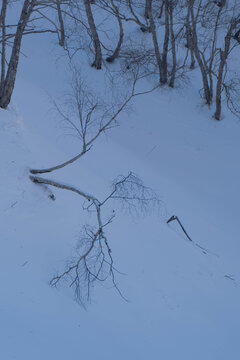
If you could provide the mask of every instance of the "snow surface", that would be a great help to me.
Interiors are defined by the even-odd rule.
[[[98,140],[91,151],[76,163],[48,177],[72,184],[103,199],[113,179],[119,174],[127,174],[129,169],[138,174],[145,184],[156,190],[162,202],[160,212],[144,218],[117,212],[117,217],[108,229],[109,240],[116,266],[124,275],[118,275],[117,284],[130,302],[125,302],[109,284],[96,287],[86,310],[74,301],[72,291],[65,285],[53,290],[48,284],[51,277],[64,268],[66,261],[73,253],[81,227],[87,219],[78,196],[59,189],[52,189],[57,201],[50,201],[47,188],[35,185],[28,180],[28,167],[45,167],[57,164],[78,153],[79,143],[69,137],[59,124],[55,113],[49,111],[51,105],[47,92],[56,97],[60,96],[67,77],[61,62],[55,63],[55,56],[49,49],[42,55],[43,44],[33,47],[30,39],[26,46],[32,53],[21,64],[13,100],[9,110],[0,112],[0,149],[1,169],[0,212],[1,216],[0,269],[1,298],[0,305],[0,358],[4,360],[59,360],[75,358],[110,360],[158,359],[171,360],[238,360],[240,351],[239,336],[240,330],[239,243],[240,123],[225,109],[224,121],[216,122],[211,117],[213,110],[206,109],[199,101],[197,81],[174,91],[163,89],[134,100],[132,110],[121,115],[119,120],[120,126]],[[195,243],[209,250],[207,254],[187,240],[177,223],[166,224],[166,220],[174,214],[178,216]],[[89,75],[95,82],[102,80],[95,70],[88,68]],[[40,58],[37,69],[33,60]]]

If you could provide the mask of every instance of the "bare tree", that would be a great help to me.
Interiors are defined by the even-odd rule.
[[[67,161],[52,167],[44,169],[30,169],[31,174],[41,174],[51,172],[62,168],[78,160],[90,150],[96,140],[104,133],[113,127],[118,116],[127,106],[134,97],[143,93],[136,93],[135,90],[137,79],[133,80],[132,88],[127,96],[117,108],[111,106],[109,107],[105,107],[104,102],[100,102],[95,94],[89,91],[86,84],[82,80],[77,71],[73,77],[71,102],[67,101],[67,107],[74,111],[78,120],[78,124],[75,124],[71,118],[72,114],[69,115],[68,110],[63,110],[56,104],[55,104],[60,115],[64,121],[72,127],[81,141],[81,152]]]
[[[167,83],[168,77],[168,55],[169,39],[170,35],[169,20],[169,0],[165,0],[163,1],[164,5],[164,25],[165,23],[164,30],[164,37],[162,55],[162,60],[161,69],[162,67],[161,78],[160,83],[163,85]]]
[[[205,66],[206,63],[202,57],[202,54],[199,48],[198,33],[197,27],[202,7],[202,1],[200,0],[197,5],[195,0],[189,0],[188,2],[189,10],[191,18],[191,24],[192,42],[191,42],[193,47],[195,56],[198,63],[202,78],[204,93],[204,98],[206,102],[207,105],[210,105],[212,101],[212,93],[210,87],[208,75],[212,76],[212,74],[208,72],[208,71]],[[196,7],[196,11],[194,11],[194,6]]]
[[[119,39],[116,47],[114,51],[113,50],[113,54],[106,59],[108,63],[109,62],[111,63],[117,58],[118,58],[123,41],[124,34],[122,21],[121,18],[118,7],[115,4],[113,0],[110,0],[110,1],[114,15],[116,18],[118,23],[119,29]]]
[[[226,34],[224,38],[224,48],[219,48],[219,54],[220,60],[217,73],[216,94],[216,110],[214,116],[215,120],[220,120],[221,114],[221,105],[222,101],[221,97],[223,89],[224,70],[226,67],[228,57],[230,53],[235,47],[238,43],[235,42],[231,48],[231,39],[235,40],[235,33],[237,25],[240,24],[240,13],[235,16],[237,17],[232,18],[228,29]]]
[[[87,18],[90,29],[91,34],[94,46],[95,54],[95,58],[93,64],[92,62],[92,67],[94,67],[97,69],[101,69],[102,65],[102,57],[101,46],[97,30],[94,20],[93,13],[92,14],[91,4],[90,0],[83,0]]]
[[[115,288],[121,293],[115,281],[115,268],[113,264],[113,259],[109,242],[105,229],[112,221],[115,217],[115,213],[111,213],[106,219],[102,213],[111,201],[116,201],[121,204],[121,207],[131,212],[135,211],[143,213],[148,212],[155,206],[160,204],[156,194],[150,189],[145,186],[137,176],[130,172],[127,176],[120,176],[113,182],[112,189],[106,197],[102,200],[95,196],[73,185],[68,185],[59,181],[39,176],[39,174],[48,173],[58,170],[71,164],[87,153],[93,144],[102,133],[110,129],[114,124],[118,115],[122,112],[133,97],[143,94],[135,92],[137,78],[134,79],[131,90],[129,95],[114,112],[111,106],[109,110],[100,103],[96,96],[91,93],[80,77],[74,76],[72,84],[73,98],[71,102],[67,101],[68,109],[72,109],[71,112],[62,110],[57,104],[57,109],[62,118],[76,133],[81,143],[82,148],[80,154],[69,160],[61,164],[45,169],[30,169],[30,180],[36,184],[49,186],[71,191],[79,195],[83,200],[83,210],[95,212],[95,225],[85,224],[80,239],[81,245],[78,249],[77,255],[70,263],[63,272],[56,276],[51,281],[51,286],[57,286],[62,280],[69,279],[70,285],[74,287],[76,298],[82,301],[86,298],[89,298],[91,286],[94,282],[105,281],[110,277]],[[75,122],[74,115],[75,114],[79,122]]]
[[[3,0],[1,5],[0,22],[1,71],[0,76],[0,107],[6,108],[9,104],[14,87],[22,43],[23,36],[42,33],[52,33],[57,35],[59,45],[65,50],[71,62],[75,54],[80,54],[77,60],[81,63],[81,52],[94,52],[93,68],[101,69],[104,56],[109,64],[119,57],[122,76],[126,76],[126,72],[122,68],[122,63],[126,64],[125,69],[130,70],[131,66],[138,66],[143,76],[158,76],[160,85],[168,84],[171,88],[175,86],[176,80],[185,74],[190,53],[190,69],[194,68],[197,62],[202,78],[203,96],[207,105],[211,105],[216,94],[216,108],[215,119],[220,118],[221,108],[221,98],[223,91],[226,87],[224,83],[224,73],[227,69],[227,60],[229,55],[239,42],[239,4],[234,0],[230,1],[184,0],[144,0],[140,1],[128,0],[71,0],[24,0],[18,24],[8,24],[6,20],[9,7],[8,0]],[[146,35],[137,37],[130,32],[126,32],[127,22],[135,23]],[[182,61],[182,53],[179,49],[182,43],[184,28],[187,51]],[[118,30],[115,32],[113,19],[117,20]],[[96,12],[102,16],[102,22],[97,21]],[[119,37],[115,45],[112,40],[115,36]],[[108,74],[112,71],[105,63]],[[150,35],[152,39],[152,45],[149,41]]]
[[[144,186],[138,177],[131,172],[126,176],[119,176],[113,183],[111,192],[101,201],[94,196],[76,187],[52,180],[36,176],[30,176],[31,181],[37,184],[43,184],[75,192],[88,202],[83,207],[84,210],[94,212],[96,219],[96,226],[85,225],[79,239],[79,244],[76,256],[72,259],[63,272],[53,277],[50,282],[51,286],[57,286],[62,280],[68,280],[70,287],[74,287],[75,298],[83,304],[90,298],[90,291],[93,283],[106,281],[110,278],[114,287],[123,298],[123,296],[116,282],[115,278],[116,270],[107,234],[105,229],[113,220],[116,215],[115,211],[110,214],[105,221],[103,217],[104,208],[111,202],[115,200],[121,201],[122,205],[131,212],[136,209],[138,211],[151,211],[154,206],[158,205],[159,201],[155,193],[150,189]]]
[[[234,42],[237,29],[239,22],[240,11],[238,3],[234,1],[228,2],[226,0],[209,2],[202,0],[189,0],[188,7],[191,18],[190,30],[192,35],[192,44],[202,77],[204,96],[207,104],[210,106],[216,94],[216,110],[214,116],[215,120],[219,120],[221,115],[222,93],[224,86],[224,78],[227,74],[227,60],[229,55],[239,42]],[[214,93],[214,88],[215,84],[214,77],[216,78],[216,93]],[[199,36],[201,40],[199,41]]]
[[[145,0],[145,15],[144,13],[145,23],[144,21],[141,21],[140,17],[136,14],[135,10],[134,12],[133,0],[126,0],[128,8],[130,12],[129,17],[123,16],[124,21],[133,21],[138,25],[139,25],[142,32],[149,32],[151,31],[149,27],[150,26],[147,26],[145,22],[146,22],[148,18],[147,11],[148,11],[148,7],[147,0]],[[141,6],[141,2],[139,5]]]
[[[162,48],[162,53],[160,50],[157,33],[156,22],[154,17],[153,4],[152,0],[146,0],[146,13],[147,11],[150,26],[152,35],[152,39],[155,53],[156,60],[159,73],[159,81],[161,85],[166,84],[168,79],[168,56],[170,33],[169,10],[172,9],[168,0],[163,0],[162,6],[164,7],[164,38]],[[176,54],[173,48],[174,59],[172,60],[176,61]],[[173,34],[171,40],[174,41],[174,39]],[[173,24],[172,22],[172,33],[173,32]],[[173,79],[171,82],[173,86]],[[173,18],[170,19],[173,20]]]
[[[64,46],[65,42],[65,33],[62,10],[61,8],[62,4],[66,4],[64,0],[50,0],[46,1],[32,0],[24,0],[21,9],[17,24],[10,24],[6,23],[9,0],[3,0],[0,15],[0,28],[1,34],[0,38],[1,50],[1,67],[0,90],[0,107],[6,109],[9,105],[14,88],[22,44],[23,36],[28,35],[50,33],[57,34],[59,41],[59,45]],[[55,11],[57,11],[58,17],[57,23],[54,18]],[[47,15],[48,10],[53,19]],[[8,52],[6,50],[8,46]]]
[[[147,0],[146,5],[147,10],[146,11],[148,15],[151,31],[153,44],[154,48],[157,65],[159,73],[159,81],[162,85],[163,83],[164,77],[162,71],[162,61],[159,47],[156,29],[155,23],[152,10],[152,0]]]
[[[6,11],[7,5],[7,1],[5,0],[2,5],[1,15],[2,37],[2,63],[1,82],[0,105],[1,108],[6,109],[11,99],[11,97],[15,83],[16,74],[19,60],[20,50],[22,39],[24,32],[25,28],[32,13],[33,9],[35,5],[35,0],[25,0],[22,9],[20,17],[18,22],[10,59],[8,66],[7,72],[5,77],[5,47],[6,43],[5,22]]]
[[[169,86],[173,88],[174,87],[176,71],[177,67],[177,63],[176,46],[176,38],[174,32],[174,7],[175,5],[173,0],[169,0],[168,3],[169,22],[170,32],[171,43],[172,63],[172,68],[170,77]]]
[[[0,99],[1,99],[4,88],[5,72],[6,52],[6,30],[5,25],[7,6],[7,0],[3,0],[2,2],[2,6],[0,16],[0,22],[2,39],[1,44],[1,69],[0,88]]]
[[[64,47],[65,43],[65,28],[64,24],[63,15],[61,7],[61,0],[56,0],[57,11],[59,23],[60,29],[58,33],[59,33],[59,45],[63,47]]]
[[[192,32],[190,22],[190,4],[188,4],[187,8],[187,12],[185,20],[186,36],[186,45],[185,45],[188,50],[189,52],[190,50],[190,56],[191,60],[190,69],[194,69],[195,65],[194,49],[193,45],[192,36]]]

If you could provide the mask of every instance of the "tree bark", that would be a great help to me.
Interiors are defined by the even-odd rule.
[[[106,59],[106,61],[112,63],[119,55],[121,47],[123,40],[124,35],[122,22],[120,18],[118,9],[116,5],[114,4],[113,0],[111,0],[111,3],[115,13],[115,15],[117,19],[119,27],[119,38],[118,43],[112,55]]]
[[[149,21],[151,30],[152,38],[155,54],[156,59],[159,73],[159,82],[162,83],[162,66],[161,57],[160,53],[159,48],[157,37],[155,24],[152,13],[152,0],[146,0],[146,4],[148,13]]]
[[[206,70],[203,63],[198,45],[198,40],[196,26],[197,19],[195,18],[193,8],[194,0],[191,0],[189,6],[191,18],[192,32],[192,42],[195,55],[197,61],[201,72],[203,84],[204,93],[204,97],[207,105],[210,105],[212,101],[212,98],[208,81],[208,78]]]
[[[149,19],[149,7],[148,0],[145,0],[145,4],[144,17],[146,21]]]
[[[88,23],[90,28],[91,34],[93,41],[95,53],[95,58],[93,64],[92,62],[92,67],[94,67],[97,69],[101,69],[102,65],[102,57],[101,46],[97,31],[91,7],[90,0],[84,0],[85,11],[87,16]]]
[[[194,69],[195,65],[195,60],[193,46],[192,36],[192,32],[190,24],[190,6],[188,6],[187,14],[186,19],[186,25],[185,23],[186,31],[186,46],[189,51],[190,49],[190,59],[191,57],[190,69]]]
[[[2,39],[1,48],[1,68],[0,87],[0,98],[1,98],[3,90],[5,75],[6,54],[6,30],[5,25],[7,6],[7,0],[3,0],[2,3],[2,5],[0,17],[0,22]]]
[[[230,48],[231,38],[231,34],[234,27],[234,24],[232,24],[229,29],[227,34],[225,38],[224,50],[220,49],[220,62],[218,70],[217,82],[216,87],[216,110],[214,116],[215,120],[220,120],[221,112],[221,98],[222,90],[223,74]]]
[[[176,72],[177,63],[176,54],[175,38],[173,24],[173,1],[171,0],[169,2],[169,13],[170,29],[171,43],[172,61],[172,66],[171,75],[170,79],[169,86],[173,88],[174,87]]]
[[[0,96],[0,108],[6,109],[10,102],[15,83],[17,69],[19,60],[20,50],[22,38],[25,28],[33,10],[35,4],[35,0],[25,0],[23,5],[21,14],[20,19],[18,23],[13,45],[10,59],[6,76],[3,83],[2,92]]]
[[[161,60],[161,68],[160,81],[161,85],[163,85],[167,83],[168,73],[168,67],[167,58],[168,54],[169,36],[169,2],[168,0],[164,0],[165,16],[165,32],[164,37],[163,50]]]
[[[58,17],[59,22],[60,30],[59,45],[63,47],[64,47],[65,43],[65,32],[63,19],[62,14],[60,2],[60,0],[58,0],[56,1]]]

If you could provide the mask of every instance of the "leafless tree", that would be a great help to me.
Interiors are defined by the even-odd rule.
[[[0,22],[1,71],[0,76],[0,107],[6,108],[9,104],[14,87],[23,38],[27,34],[52,33],[57,36],[59,45],[66,51],[71,62],[75,54],[80,54],[76,61],[81,62],[81,56],[82,52],[94,53],[94,60],[90,63],[97,69],[101,69],[103,63],[110,73],[110,66],[104,63],[103,59],[110,63],[119,58],[120,68],[124,62],[128,71],[133,64],[138,66],[144,75],[152,76],[156,73],[159,79],[159,84],[174,87],[176,82],[187,70],[189,54],[191,60],[190,69],[194,68],[197,62],[202,78],[203,96],[209,107],[213,102],[216,95],[216,111],[214,117],[220,119],[221,107],[221,97],[225,87],[223,82],[224,72],[227,68],[227,60],[232,51],[239,43],[239,3],[234,0],[211,1],[203,0],[112,0],[24,0],[17,24],[8,24],[7,17],[10,0],[3,0],[1,5]],[[128,22],[135,23],[145,35],[137,37],[125,29]],[[185,36],[186,56],[182,60],[181,40]],[[119,30],[112,29],[116,20]],[[118,36],[116,45],[112,42]]]
[[[106,60],[107,62],[111,63],[119,56],[121,48],[123,42],[124,34],[123,25],[120,12],[118,6],[116,5],[114,0],[110,0],[110,7],[104,0],[103,5],[105,9],[106,10],[113,14],[117,21],[119,28],[119,37],[118,42],[115,48],[115,49],[111,55],[112,56],[108,56]]]
[[[228,108],[231,112],[231,113],[239,118],[240,118],[240,106],[239,102],[240,86],[240,80],[239,76],[236,75],[236,72],[234,72],[231,77],[227,80],[225,78],[222,84],[226,100],[226,103]]]
[[[57,34],[60,46],[64,46],[65,40],[65,35],[63,19],[61,7],[62,3],[66,3],[62,0],[50,0],[46,1],[30,0],[24,0],[20,10],[19,20],[18,20],[17,24],[10,24],[6,23],[9,0],[3,0],[0,15],[0,28],[1,34],[0,38],[1,50],[1,67],[0,90],[0,107],[6,109],[9,105],[14,88],[22,44],[23,37],[26,35],[49,33]],[[53,19],[47,15],[48,10],[53,13],[55,10],[55,4],[58,17],[58,23]],[[40,26],[44,21],[44,27]]]
[[[91,1],[89,0],[83,0],[87,18],[91,34],[94,46],[95,54],[95,58],[93,63],[91,65],[97,69],[101,69],[102,65],[102,55],[101,46],[97,30],[94,19],[93,13],[91,7]]]
[[[158,68],[159,74],[159,82],[164,85],[164,81],[165,77],[163,73],[162,61],[159,47],[155,22],[153,14],[152,5],[152,0],[147,0],[146,7],[147,8],[146,12],[148,15],[151,31],[153,44],[155,53],[156,60]]]
[[[62,10],[61,7],[61,0],[56,0],[56,4],[58,17],[59,23],[59,31],[56,33],[59,34],[59,45],[63,47],[65,46],[65,27],[64,23]]]
[[[198,34],[199,33],[198,29],[198,25],[201,20],[200,18],[202,9],[202,1],[189,0],[188,3],[191,20],[191,31],[192,37],[191,44],[193,47],[194,52],[202,77],[203,86],[204,92],[204,98],[206,102],[207,105],[210,105],[212,101],[212,92],[210,87],[209,78],[210,76],[210,83],[212,75],[211,72],[209,72],[205,65],[206,65],[206,62],[203,56],[204,53],[200,51],[199,45]]]
[[[108,209],[108,204],[113,201],[120,203],[121,207],[131,212],[135,211],[143,213],[148,212],[155,206],[160,204],[155,192],[146,187],[137,176],[130,172],[127,176],[120,176],[113,182],[112,189],[106,197],[102,200],[95,196],[73,185],[69,185],[58,181],[40,176],[40,174],[49,173],[63,168],[75,162],[87,153],[99,137],[101,135],[108,130],[113,127],[119,114],[124,110],[131,100],[135,97],[151,91],[141,92],[136,92],[136,88],[137,78],[134,78],[131,90],[129,94],[115,110],[112,106],[108,108],[90,91],[82,80],[78,73],[75,73],[72,84],[72,97],[71,102],[67,101],[67,108],[62,109],[59,105],[56,104],[58,112],[66,124],[70,126],[78,137],[81,143],[81,152],[73,158],[58,165],[44,169],[30,169],[30,179],[33,183],[62,189],[76,193],[83,199],[83,210],[95,212],[95,225],[91,226],[88,224],[84,225],[79,241],[82,245],[78,248],[76,257],[69,263],[64,271],[51,280],[51,285],[56,286],[63,280],[70,280],[70,286],[74,287],[76,298],[82,302],[90,296],[91,285],[95,282],[105,281],[110,277],[115,288],[121,293],[115,280],[115,268],[107,234],[105,230],[115,217],[115,212],[110,214],[106,219],[104,216],[104,208]]]
[[[191,24],[190,17],[190,4],[188,3],[187,9],[187,13],[185,17],[185,27],[186,31],[185,32],[186,42],[185,46],[186,46],[188,52],[190,52],[190,56],[191,60],[190,69],[194,69],[195,65],[194,49],[193,45],[192,36],[192,32],[190,22]]]
[[[8,1],[4,0],[2,4],[1,15],[2,41],[2,51],[1,58],[2,56],[1,67],[1,75],[0,98],[0,108],[6,109],[10,101],[14,86],[15,82],[16,74],[19,58],[22,39],[26,26],[34,8],[35,4],[35,0],[25,0],[22,9],[20,17],[18,22],[15,36],[11,54],[7,70],[6,75],[5,74],[6,53],[5,49],[6,45],[6,26],[5,21]]]
[[[85,225],[79,239],[79,244],[76,256],[68,264],[63,272],[53,277],[50,282],[51,286],[56,286],[65,279],[69,282],[70,287],[73,287],[76,299],[82,303],[89,299],[92,285],[96,282],[102,282],[106,281],[110,278],[114,287],[123,298],[123,296],[116,282],[115,278],[116,270],[110,245],[110,241],[106,232],[106,228],[113,220],[116,215],[114,210],[104,221],[103,215],[105,207],[112,201],[121,201],[122,205],[131,212],[132,210],[143,211],[151,211],[154,206],[158,205],[159,201],[155,193],[150,189],[144,186],[138,177],[131,172],[126,176],[119,176],[113,183],[111,192],[101,201],[94,196],[74,186],[69,185],[56,181],[36,176],[30,176],[31,181],[37,184],[42,184],[55,187],[74,192],[81,196],[87,203],[83,208],[84,210],[94,212],[96,219],[96,226]]]
[[[97,139],[104,133],[105,133],[115,125],[117,118],[124,110],[133,98],[146,92],[140,93],[136,92],[136,88],[137,78],[134,78],[129,94],[122,100],[118,107],[110,105],[106,105],[103,100],[98,100],[98,97],[88,89],[87,84],[83,82],[80,73],[74,70],[73,80],[71,85],[72,89],[72,94],[67,101],[67,109],[63,110],[55,103],[56,107],[61,117],[76,133],[81,141],[81,152],[67,161],[52,167],[44,169],[30,169],[31,174],[41,174],[51,172],[62,168],[74,162],[79,159],[89,151]],[[78,124],[73,120],[73,112],[75,114]],[[71,109],[72,113],[67,110]],[[149,90],[150,93],[153,90]]]
[[[174,86],[176,73],[177,65],[176,43],[176,37],[174,31],[174,7],[176,6],[175,1],[171,0],[169,0],[167,3],[167,7],[169,19],[170,36],[171,42],[172,63],[172,68],[170,77],[169,86],[173,88]]]
[[[152,0],[146,0],[146,7],[145,12],[148,12],[148,19],[152,36],[152,40],[158,71],[160,85],[165,85],[169,81],[169,86],[174,87],[177,72],[185,67],[185,64],[180,65],[178,62],[178,56],[176,42],[180,39],[180,35],[183,31],[183,27],[179,22],[175,13],[179,14],[182,10],[180,4],[174,0],[163,0],[159,3]],[[170,64],[170,57],[172,61],[172,67]]]
[[[231,20],[225,36],[224,39],[224,44],[223,49],[219,47],[219,57],[220,59],[218,68],[217,72],[216,95],[216,110],[214,116],[215,120],[220,120],[221,114],[222,95],[223,87],[224,73],[224,69],[226,69],[227,61],[229,55],[234,48],[239,44],[235,37],[236,29],[237,27],[240,23],[240,12],[239,14],[235,14],[235,15]],[[226,92],[228,101],[231,101],[229,95],[229,90],[227,93]]]
[[[227,67],[227,60],[232,50],[239,44],[235,37],[240,22],[239,18],[240,14],[239,3],[234,0],[228,2],[225,0],[220,1],[188,0],[188,11],[192,20],[188,24],[188,30],[191,34],[190,44],[193,48],[196,60],[197,60],[202,77],[204,98],[209,106],[212,103],[215,95],[216,109],[214,116],[216,120],[220,119],[221,114],[222,94],[224,87],[223,81],[226,77]],[[216,78],[216,92],[214,92],[215,83],[214,78]]]
[[[147,16],[148,9],[148,5],[147,0],[145,0],[145,2],[144,4],[139,1],[137,2],[138,6],[138,8],[141,8],[141,6],[144,6],[145,11],[144,13],[145,23],[143,20],[142,22],[140,18],[136,13],[136,12],[134,8],[136,6],[136,2],[135,2],[132,0],[125,0],[127,1],[127,5],[130,12],[130,14],[127,18],[125,15],[124,20],[129,21],[133,21],[138,25],[139,25],[142,32],[149,32],[151,31],[149,27],[148,25],[147,27],[148,14]]]

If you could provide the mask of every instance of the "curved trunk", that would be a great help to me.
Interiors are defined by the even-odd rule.
[[[112,63],[119,55],[121,47],[123,40],[124,35],[122,22],[120,18],[118,9],[115,5],[112,0],[111,1],[111,3],[114,9],[116,18],[117,18],[118,23],[119,27],[119,40],[117,45],[112,55],[106,59],[106,61]]]
[[[93,64],[92,62],[92,67],[94,67],[97,69],[101,69],[102,65],[102,59],[101,46],[97,31],[96,26],[94,20],[93,14],[91,8],[90,0],[84,0],[85,11],[87,16],[88,23],[90,28],[91,34],[93,41],[95,53],[95,58]]]
[[[193,6],[193,1],[191,1],[190,6],[190,12],[192,24],[192,42],[195,55],[197,61],[201,72],[203,84],[204,93],[204,97],[207,105],[210,105],[212,101],[212,98],[209,85],[207,73],[202,60],[198,45],[198,40],[197,36],[196,23],[197,19],[194,17]]]
[[[28,21],[32,12],[33,8],[35,4],[35,0],[29,1],[31,0],[25,0],[23,5],[21,14],[20,19],[18,23],[13,45],[10,59],[6,76],[4,81],[0,98],[0,108],[6,109],[10,102],[15,83],[16,75],[19,59],[21,43],[23,34]]]

